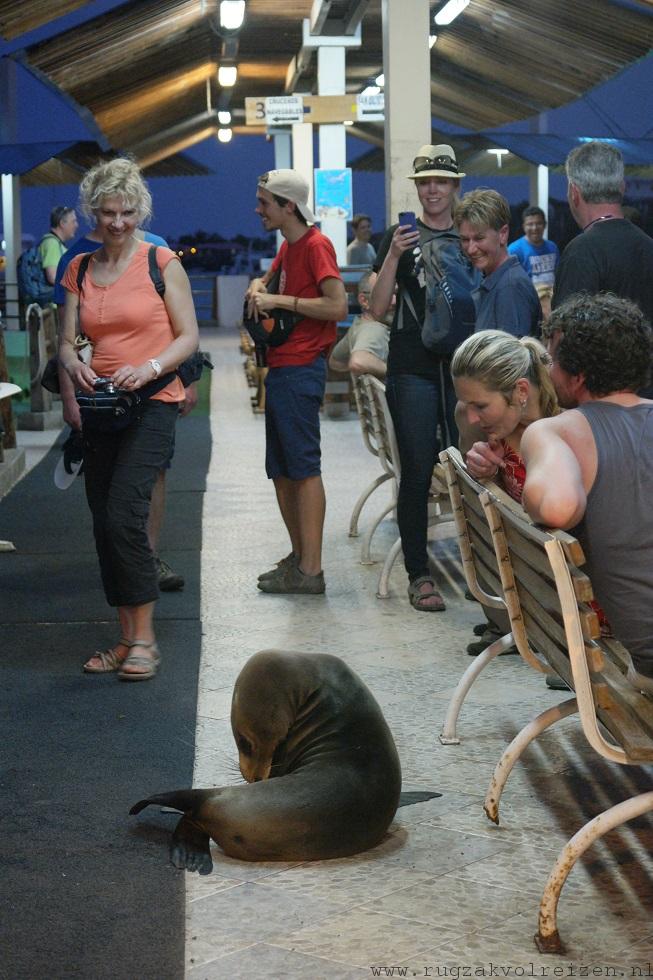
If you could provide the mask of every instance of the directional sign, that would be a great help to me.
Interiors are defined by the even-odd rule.
[[[360,94],[357,98],[357,110],[356,117],[358,121],[375,121],[384,119],[384,93],[374,95],[368,95]]]
[[[383,96],[366,96],[350,94],[327,96],[289,96],[261,98],[245,98],[246,125],[265,126],[282,126],[300,122],[316,124],[332,124],[341,123],[347,120],[364,120],[371,121],[383,119]]]
[[[295,95],[288,95],[290,96],[269,97],[265,99],[265,121],[267,126],[289,125],[295,123],[299,123],[304,121],[304,116],[303,97]]]

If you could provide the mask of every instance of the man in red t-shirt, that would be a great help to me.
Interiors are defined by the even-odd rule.
[[[250,315],[258,315],[275,308],[290,311],[302,317],[284,344],[267,350],[266,407],[266,473],[274,482],[279,508],[290,537],[292,552],[273,569],[259,577],[258,588],[265,592],[280,594],[323,594],[325,587],[321,556],[325,503],[325,495],[321,475],[319,411],[325,391],[327,355],[336,338],[336,322],[347,315],[347,299],[332,243],[316,227],[308,226],[317,220],[308,206],[309,185],[297,171],[281,168],[262,175],[257,186],[257,210],[266,231],[280,230],[285,240],[269,271],[262,277],[252,281],[246,295]],[[278,269],[280,273],[279,293],[269,294],[266,288]]]

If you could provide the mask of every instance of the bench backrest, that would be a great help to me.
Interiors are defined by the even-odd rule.
[[[592,746],[607,759],[626,764],[653,760],[653,701],[636,690],[624,677],[629,655],[617,641],[602,639],[598,615],[589,604],[594,597],[590,580],[582,570],[585,558],[579,542],[566,532],[546,530],[533,525],[524,514],[500,499],[493,490],[484,489],[480,499],[488,521],[515,643],[523,657],[535,656],[534,649],[575,691],[584,734]],[[598,722],[609,732],[612,740],[606,739]]]
[[[398,483],[400,479],[400,469],[399,456],[393,423],[387,402],[385,391],[385,385],[378,379],[371,375],[364,375],[362,379],[370,402],[375,436],[379,460],[384,470],[394,476]]]
[[[356,375],[352,373],[350,374],[355,401],[364,443],[369,452],[375,456],[379,456],[373,417],[373,400],[364,382],[365,375]]]

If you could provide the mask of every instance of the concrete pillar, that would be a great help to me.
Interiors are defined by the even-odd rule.
[[[8,327],[15,329],[19,327],[19,318],[18,295],[16,283],[16,262],[21,251],[22,237],[20,202],[20,177],[2,174],[2,191],[3,234],[6,244],[6,268],[5,273],[7,302],[5,312]],[[16,64],[11,58],[0,58],[0,105],[3,109],[0,113],[0,142],[10,143],[15,141],[17,136],[17,103]]]
[[[292,167],[301,173],[309,184],[309,207],[313,208],[313,170],[314,166],[313,143],[313,126],[309,123],[297,123],[292,125]]]
[[[318,95],[343,95],[345,91],[345,47],[336,47],[324,46],[318,48]],[[319,126],[319,167],[325,169],[344,169],[346,165],[346,138],[344,124],[324,124]],[[333,243],[339,265],[346,265],[347,223],[345,218],[325,218],[321,223],[321,230]]]
[[[549,171],[547,165],[529,164],[529,205],[535,205],[541,208],[547,217],[548,224],[549,206]],[[547,133],[548,113],[540,113],[535,119],[531,120],[530,132],[539,133]]]
[[[385,177],[386,221],[388,225],[396,221],[399,210],[418,210],[413,182],[406,179],[406,175],[412,173],[412,162],[422,144],[431,144],[431,110],[429,28],[430,0],[382,0],[383,33],[383,67],[385,79]]]
[[[269,129],[268,134],[272,136],[274,144],[274,161],[275,169],[288,169],[292,168],[292,145],[291,132],[286,129]],[[280,231],[276,232],[277,251],[279,250],[283,241],[283,237]]]

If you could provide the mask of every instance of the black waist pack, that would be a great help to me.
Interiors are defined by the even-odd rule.
[[[306,317],[299,314],[277,308],[267,311],[257,319],[248,316],[247,301],[245,301],[243,309],[243,324],[257,347],[275,347],[285,343],[298,322]],[[268,283],[267,292],[274,295],[278,294],[278,290],[280,282],[280,269],[278,269]]]
[[[91,394],[78,390],[75,395],[80,409],[83,430],[101,432],[118,432],[128,427],[136,418],[140,406],[174,379],[174,373],[168,373],[136,391],[129,391],[116,388],[109,378],[96,378],[94,384],[95,390]]]

